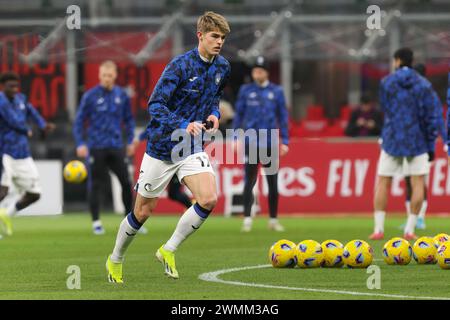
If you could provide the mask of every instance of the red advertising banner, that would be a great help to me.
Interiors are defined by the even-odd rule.
[[[92,32],[86,34],[85,42],[86,44],[86,62],[84,65],[84,86],[85,90],[89,89],[98,84],[98,69],[100,64],[106,60],[113,60],[118,66],[118,75],[117,84],[126,88],[131,98],[131,103],[134,115],[140,109],[146,109],[149,97],[160,76],[168,62],[167,57],[171,57],[171,44],[168,40],[160,49],[155,52],[154,56],[164,57],[156,60],[151,58],[144,66],[138,66],[130,59],[130,55],[137,54],[153,35],[145,32]]]
[[[40,43],[39,34],[28,33],[18,35],[10,34],[0,35],[0,72],[13,71],[19,74],[21,78],[21,91],[28,96],[29,101],[36,107],[43,117],[48,118],[55,116],[59,108],[64,108],[65,104],[65,48],[64,41],[58,42],[48,53],[46,57],[46,62],[29,65],[20,60],[21,55],[27,55]]]
[[[281,160],[278,183],[280,196],[279,207],[279,212],[283,214],[334,213],[351,213],[372,212],[372,207],[377,164],[380,150],[379,144],[375,141],[344,140],[339,142],[323,140],[301,140],[291,141],[290,152]],[[442,144],[438,143],[436,150],[436,159],[432,165],[428,182],[428,194],[429,206],[428,212],[439,213],[449,212],[450,181],[446,155],[442,149]],[[214,164],[214,157],[210,157],[215,169],[218,185],[219,199],[215,212],[220,213],[224,211],[228,198],[234,193],[242,189],[243,179],[243,166],[236,164]],[[402,177],[396,177],[393,182],[388,206],[388,210],[398,212],[404,211],[405,191],[405,185]],[[171,213],[183,211],[183,207],[167,199],[165,194],[160,200],[155,213]],[[267,199],[267,187],[264,177],[260,175],[258,182],[258,196],[263,214],[268,212]],[[136,157],[136,169],[138,173],[145,146],[144,142],[140,147]],[[217,150],[221,150],[225,146],[218,146]]]

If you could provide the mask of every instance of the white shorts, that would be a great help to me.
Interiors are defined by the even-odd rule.
[[[146,198],[155,198],[161,195],[175,174],[176,174],[180,183],[184,183],[183,178],[187,176],[194,175],[199,173],[208,172],[215,175],[210,163],[208,155],[204,152],[200,152],[191,155],[179,162],[175,163],[168,161],[163,161],[152,157],[145,153],[141,164],[139,177],[135,189],[140,195]]]
[[[414,157],[397,157],[387,154],[383,149],[380,154],[378,165],[377,173],[379,176],[383,176],[392,177],[398,175],[409,176],[413,176],[428,175],[430,171],[430,166],[429,157],[427,153],[422,154]]]
[[[15,159],[8,155],[4,154],[2,158],[3,169],[1,177],[1,185],[6,187],[11,188],[13,184],[17,188],[19,192],[26,192],[40,194],[42,190],[40,183],[39,173],[35,164],[32,158],[30,157],[23,159]]]

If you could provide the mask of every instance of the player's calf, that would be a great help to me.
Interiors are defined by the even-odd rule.
[[[5,186],[0,186],[0,202],[7,196],[9,188]]]
[[[19,211],[38,201],[40,198],[40,194],[38,193],[32,193],[28,192],[16,203],[16,207],[17,211]]]

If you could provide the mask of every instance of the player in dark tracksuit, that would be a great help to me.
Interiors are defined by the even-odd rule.
[[[99,217],[100,197],[100,191],[107,177],[109,168],[118,178],[122,188],[122,200],[127,214],[132,208],[132,188],[128,171],[128,157],[134,155],[134,135],[135,123],[132,115],[129,97],[121,87],[113,85],[117,74],[116,65],[110,61],[106,61],[101,65],[99,74],[100,84],[89,90],[83,95],[78,109],[73,131],[77,148],[77,157],[88,158],[89,172],[88,190],[89,194],[89,205],[93,223],[93,230],[95,234],[103,234],[104,230]],[[122,124],[126,130],[127,154],[124,153],[122,133]]]
[[[268,70],[263,58],[258,57],[252,71],[253,83],[243,85],[240,89],[236,103],[236,112],[233,124],[234,129],[241,128],[245,130],[250,129],[279,129],[281,134],[280,154],[282,156],[288,152],[288,145],[289,141],[288,130],[288,114],[284,95],[282,87],[270,82]],[[246,157],[245,166],[244,207],[244,221],[242,231],[247,232],[251,230],[252,221],[251,216],[251,209],[254,199],[252,191],[257,179],[258,165],[261,159],[257,159],[256,163],[249,162],[249,148],[255,147],[259,149],[264,148],[270,149],[271,145],[270,134],[268,134],[266,142],[260,139],[255,143],[250,141],[245,143],[245,153]],[[269,228],[278,231],[283,231],[284,229],[277,219],[278,199],[277,174],[266,174],[268,184],[269,194],[269,207],[270,215]]]

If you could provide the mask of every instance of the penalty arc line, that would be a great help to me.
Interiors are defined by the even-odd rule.
[[[278,289],[295,291],[299,291],[323,293],[327,293],[347,295],[361,296],[380,297],[400,299],[408,299],[431,300],[450,300],[450,297],[435,297],[417,296],[401,295],[391,294],[373,293],[352,291],[324,289],[306,288],[285,286],[271,285],[255,283],[250,283],[238,281],[231,281],[220,279],[219,276],[224,274],[241,271],[265,268],[271,267],[271,264],[260,265],[225,269],[200,274],[198,278],[203,281],[227,284],[232,285],[273,289]]]

